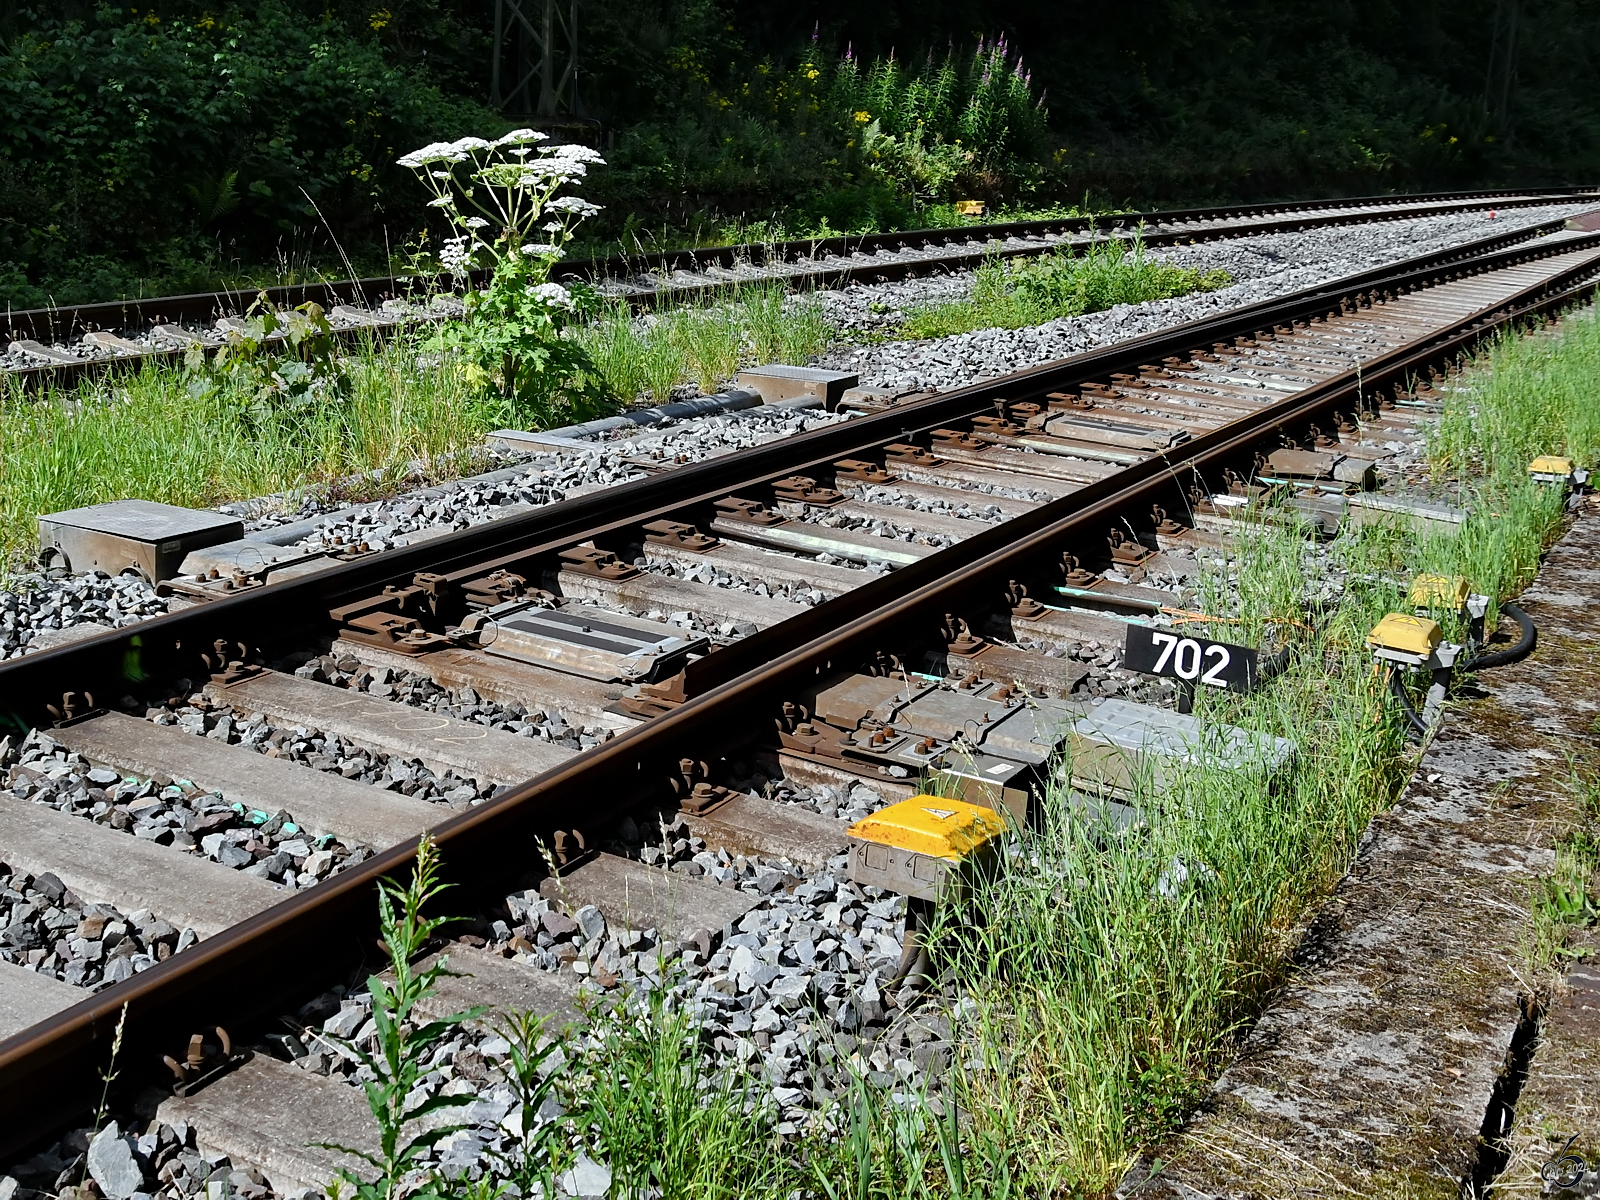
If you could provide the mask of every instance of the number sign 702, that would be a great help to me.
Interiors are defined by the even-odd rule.
[[[1248,691],[1254,683],[1257,667],[1256,649],[1188,637],[1142,625],[1129,625],[1126,637],[1123,666],[1128,669],[1236,691]]]

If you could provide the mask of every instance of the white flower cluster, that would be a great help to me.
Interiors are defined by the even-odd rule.
[[[414,170],[433,195],[428,204],[441,210],[460,235],[447,240],[439,258],[444,269],[458,275],[475,262],[493,265],[514,254],[551,261],[560,257],[575,224],[599,212],[601,207],[579,197],[556,195],[567,185],[586,176],[588,166],[605,163],[600,154],[584,145],[540,145],[549,137],[532,129],[517,129],[494,141],[473,137],[431,144],[397,159],[400,165]],[[537,293],[544,303],[570,309],[572,302],[566,290],[549,284],[551,290]],[[540,274],[548,273],[549,261],[530,265]],[[549,240],[534,240],[537,227]]]
[[[582,217],[592,216],[601,211],[603,206],[598,205],[579,197],[573,196],[563,196],[551,200],[546,206],[548,211],[566,212]]]
[[[445,270],[453,274],[463,274],[470,263],[471,252],[468,248],[469,239],[466,235],[445,239],[440,252],[440,261]]]
[[[570,292],[561,285],[549,282],[527,288],[529,295],[551,307],[571,309],[574,303]]]

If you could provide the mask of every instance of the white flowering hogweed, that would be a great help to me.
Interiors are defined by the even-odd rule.
[[[572,291],[548,278],[579,222],[601,210],[599,206],[569,192],[593,165],[604,165],[600,154],[580,145],[544,145],[547,135],[521,128],[493,141],[472,137],[428,146],[399,158],[434,195],[430,203],[453,228],[440,253],[442,267],[459,279],[478,266],[494,271],[487,287],[466,294],[467,322],[441,335],[512,406],[509,418],[554,421],[596,412],[606,400],[595,392],[593,366],[573,339],[562,335],[564,327],[579,306]]]
[[[457,275],[474,265],[499,266],[509,257],[558,258],[579,221],[600,211],[601,207],[577,196],[556,194],[585,177],[590,165],[603,165],[604,160],[595,150],[579,145],[542,145],[549,137],[532,129],[518,129],[492,141],[474,137],[430,145],[401,157],[397,164],[411,169],[434,196],[429,205],[440,210],[457,232],[449,244],[455,248],[442,255],[446,269]]]

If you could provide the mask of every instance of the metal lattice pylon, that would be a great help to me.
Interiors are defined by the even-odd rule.
[[[502,111],[542,116],[579,115],[577,0],[496,0],[490,102]]]

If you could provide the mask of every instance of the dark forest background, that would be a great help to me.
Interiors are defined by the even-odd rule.
[[[982,197],[998,208],[1149,206],[1508,185],[1553,185],[1600,180],[1600,4],[1575,0],[1463,0],[1447,3],[1125,0],[1113,6],[1068,0],[805,0],[580,0],[580,103],[610,161],[585,191],[608,207],[592,236],[644,245],[728,235],[874,229],[950,220],[950,200]],[[220,281],[342,271],[341,247],[358,270],[385,268],[426,226],[423,192],[392,160],[429,140],[498,133],[516,123],[488,106],[494,0],[266,0],[246,5],[173,0],[119,7],[60,0],[0,6],[0,298],[15,307],[213,286]],[[954,108],[928,99],[939,78],[956,80]]]

